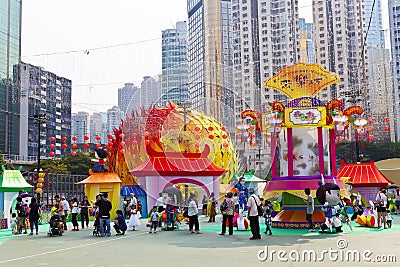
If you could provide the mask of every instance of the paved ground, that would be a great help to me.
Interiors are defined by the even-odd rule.
[[[206,223],[202,217],[201,225],[202,235],[191,234],[186,230],[187,226],[183,225],[184,230],[169,232],[161,232],[149,235],[144,225],[140,226],[138,231],[128,231],[125,236],[99,237],[92,237],[92,229],[82,230],[78,232],[68,232],[61,237],[46,237],[47,226],[41,226],[41,232],[39,236],[11,236],[8,231],[0,231],[0,266],[88,266],[92,267],[103,266],[226,266],[321,266],[321,262],[309,262],[307,251],[314,250],[318,259],[324,257],[323,266],[364,266],[395,266],[394,258],[380,258],[393,263],[378,263],[375,256],[395,256],[397,261],[400,261],[400,217],[395,217],[394,228],[387,230],[381,230],[357,227],[352,232],[345,226],[345,232],[339,235],[324,235],[295,230],[288,231],[274,230],[274,236],[263,236],[263,240],[249,241],[250,232],[235,232],[233,236],[221,236],[217,234],[220,228],[220,223]],[[278,260],[278,252],[272,254],[273,258],[269,258],[263,261],[264,253],[259,253],[267,248],[269,257],[273,250],[280,251],[282,260]],[[351,253],[355,249],[360,256],[360,262]],[[293,262],[298,254],[300,262]],[[364,260],[362,254],[367,253]],[[289,261],[283,263],[284,258]],[[307,257],[302,259],[304,253]],[[324,255],[323,250],[328,250]],[[371,258],[371,262],[365,261]],[[371,251],[370,255],[367,250]]]

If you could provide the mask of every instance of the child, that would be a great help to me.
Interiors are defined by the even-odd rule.
[[[151,216],[150,228],[149,232],[151,235],[152,231],[153,228],[153,232],[155,233],[157,232],[156,229],[158,225],[159,215],[158,211],[157,213],[157,208],[158,207],[154,206],[153,209]]]
[[[129,227],[133,227],[132,228],[133,231],[137,230],[134,228],[141,225],[140,224],[137,214],[137,212],[136,205],[132,205],[131,208],[130,214],[131,212],[131,214],[129,222]]]
[[[16,234],[17,233],[16,218],[16,214],[14,213],[12,213],[12,218],[10,220],[10,226],[12,230],[12,234]]]
[[[386,222],[388,226],[388,228],[391,228],[392,224],[392,221],[393,219],[389,211],[386,216]]]
[[[271,202],[267,200],[265,202],[264,211],[264,215],[266,227],[266,231],[263,233],[267,234],[269,231],[269,235],[272,235],[272,232],[270,227],[272,224],[272,209]]]
[[[114,221],[114,228],[117,233],[116,235],[118,236],[120,235],[124,235],[126,230],[127,230],[127,226],[125,220],[124,216],[123,218],[123,214],[122,210],[117,210],[116,212],[117,216]],[[122,234],[121,232],[122,230]]]

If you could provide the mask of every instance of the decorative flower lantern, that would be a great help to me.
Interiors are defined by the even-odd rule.
[[[348,117],[346,116],[337,115],[332,118],[332,119],[334,123],[334,127],[336,135],[337,136],[342,136],[347,127],[346,122],[348,121]]]

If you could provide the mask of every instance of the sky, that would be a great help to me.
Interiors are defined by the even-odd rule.
[[[91,113],[105,111],[118,103],[118,88],[122,88],[124,83],[132,82],[139,86],[144,76],[154,76],[161,73],[161,31],[168,28],[173,28],[177,21],[187,20],[186,0],[119,0],[115,1],[101,0],[31,0],[23,1],[22,16],[22,61],[28,63],[43,67],[49,71],[72,80],[72,112],[85,111]],[[306,18],[306,22],[312,22],[312,0],[299,0],[299,16]]]

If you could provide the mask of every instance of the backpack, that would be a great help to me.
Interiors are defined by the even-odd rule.
[[[29,213],[29,207],[25,204],[21,203],[21,209],[19,215],[21,217],[27,217]]]
[[[252,196],[254,200],[257,207],[258,215],[258,216],[262,217],[260,216],[263,216],[263,210],[261,205],[262,204],[258,205],[256,199],[255,200],[254,196]]]

